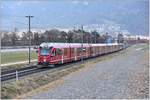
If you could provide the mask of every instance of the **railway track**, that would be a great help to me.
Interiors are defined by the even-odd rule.
[[[67,68],[71,67],[76,64],[80,64],[83,62],[78,61],[77,62],[69,63],[58,65],[57,65],[54,67],[49,67],[39,68],[35,66],[34,67],[30,67],[17,70],[18,71],[15,70],[7,72],[3,72],[3,74],[1,74],[0,79],[1,77],[1,82],[3,82],[14,79],[18,80],[18,78],[20,78],[24,76],[30,75],[35,73],[42,72],[49,70],[51,70],[51,72],[53,72]]]
[[[23,68],[12,69],[10,70],[5,71],[1,71],[1,75],[11,73],[16,72],[16,70],[19,71],[28,70],[29,69],[36,68],[36,66],[34,65],[30,66],[28,65]]]
[[[83,62],[79,61],[75,61],[77,62],[72,62],[63,64],[57,65],[54,67],[49,67],[39,68],[35,65],[36,66],[31,66],[24,68],[23,68],[16,70],[12,70],[5,72],[1,72],[1,77],[0,75],[1,81],[2,82],[10,80],[15,79],[16,79],[16,80],[21,77],[28,75],[29,75],[40,72],[49,70],[54,69],[54,71],[60,70],[66,68],[73,66],[76,64],[77,66],[77,64],[81,64]],[[98,57],[94,57],[93,59],[93,56],[91,60],[91,58],[84,59],[87,61],[92,61],[96,59]]]
[[[35,73],[46,70],[47,69],[43,69],[37,68],[35,66],[33,67],[24,68],[17,70],[13,70],[6,72],[4,72],[2,73],[0,79],[1,77],[1,82],[13,79],[17,78],[15,79],[18,79],[20,77]]]

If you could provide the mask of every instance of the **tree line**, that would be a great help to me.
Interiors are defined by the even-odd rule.
[[[6,33],[8,32],[3,33],[1,40],[1,45],[4,46],[27,46],[29,43],[29,34],[31,38],[31,44],[34,45],[38,45],[42,43],[43,42],[53,42],[70,43],[100,43],[115,42],[114,38],[112,38],[112,36],[107,33],[101,35],[96,31],[89,32],[85,31],[78,29],[80,30],[71,30],[67,32],[63,31],[60,31],[56,29],[50,29],[52,30],[47,30],[43,33],[33,32],[35,33],[22,32],[24,33],[20,36],[17,32],[13,32],[10,34]],[[118,42],[123,42],[123,36],[124,35],[120,34],[118,36]]]

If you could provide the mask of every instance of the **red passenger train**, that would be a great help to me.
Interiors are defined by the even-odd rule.
[[[123,44],[114,43],[104,44],[83,44],[83,45],[80,43],[43,43],[39,46],[38,51],[38,65],[50,65],[61,64],[74,61],[81,60],[83,56],[83,59],[87,58],[101,55],[114,52],[123,49]]]

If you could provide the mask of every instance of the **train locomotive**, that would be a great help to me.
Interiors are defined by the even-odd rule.
[[[114,43],[102,44],[89,44],[83,43],[85,44],[77,43],[43,43],[39,46],[38,51],[38,65],[42,65],[46,66],[51,65],[61,64],[69,62],[77,61],[79,60],[88,58],[102,55],[118,51],[123,49],[123,44]]]

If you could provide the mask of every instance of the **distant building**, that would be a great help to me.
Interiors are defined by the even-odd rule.
[[[111,37],[110,36],[107,40],[106,38],[106,43],[114,43],[115,41],[115,39]]]

